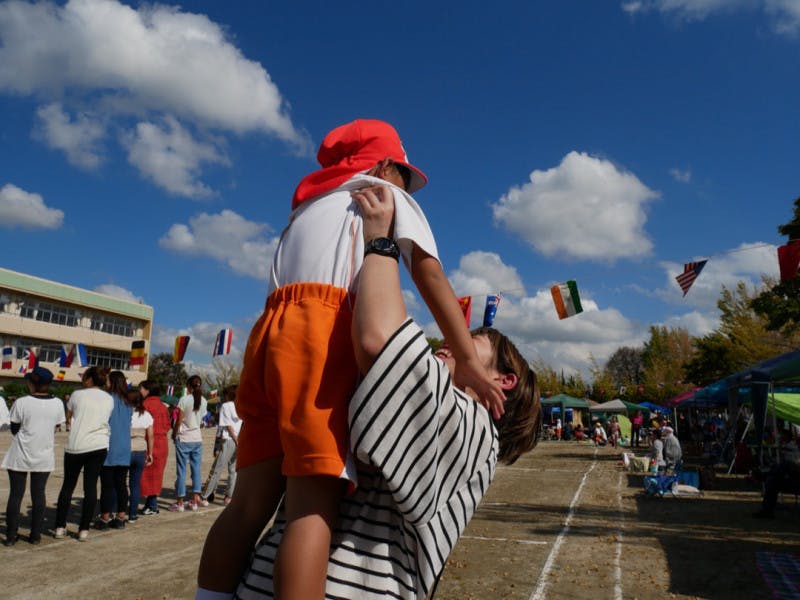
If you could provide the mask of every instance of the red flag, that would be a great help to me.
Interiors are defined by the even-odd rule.
[[[777,248],[780,271],[780,276],[782,281],[792,279],[798,275],[798,269],[800,266],[800,240],[792,240],[785,245]]]
[[[462,312],[464,315],[467,327],[468,328],[470,327],[471,317],[471,312],[472,296],[466,296],[464,297],[459,297],[458,299]]]

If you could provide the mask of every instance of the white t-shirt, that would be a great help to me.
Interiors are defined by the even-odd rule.
[[[235,408],[235,402],[229,401],[222,404],[219,411],[219,420],[218,427],[221,432],[222,439],[232,439],[226,426],[232,426],[237,437],[238,438],[242,424],[242,420],[239,418]]]
[[[304,202],[291,214],[289,226],[282,233],[279,245],[275,252],[271,270],[269,292],[292,283],[323,283],[355,292],[357,275],[363,263],[364,249],[361,215],[350,194],[355,189],[375,185],[389,185],[386,181],[359,173],[328,194]],[[394,236],[406,264],[410,271],[412,249],[415,244],[438,261],[438,253],[432,231],[421,209],[411,196],[398,187],[390,185],[395,201]]]
[[[62,401],[55,396],[39,397],[29,395],[17,399],[13,405],[9,417],[11,422],[20,424],[20,429],[13,438],[11,445],[2,462],[2,467],[11,470],[29,472],[51,472],[55,469],[54,452],[54,429],[56,425],[65,422],[64,406]]]
[[[207,413],[207,400],[201,396],[201,403],[198,410],[194,412],[194,398],[191,394],[181,397],[177,407],[182,411],[183,415],[178,434],[177,440],[181,442],[202,442],[201,426],[202,418]]]
[[[76,454],[85,453],[109,448],[110,434],[109,419],[114,407],[114,401],[110,394],[99,388],[94,387],[76,390],[71,396],[66,409],[72,413],[70,431],[65,449],[67,453]]]
[[[142,451],[146,451],[146,429],[154,424],[153,416],[145,410],[142,415],[136,410],[134,410],[131,419],[131,452]]]
[[[6,399],[2,396],[0,396],[0,431],[7,430],[10,423],[9,416],[9,411],[6,403]]]

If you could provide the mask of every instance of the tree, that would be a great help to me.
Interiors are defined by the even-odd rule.
[[[650,326],[650,338],[645,344],[642,353],[642,358],[644,370],[644,396],[658,403],[681,393],[690,387],[684,380],[685,376],[683,365],[692,358],[694,350],[691,337],[685,328],[670,329],[664,326]]]
[[[241,375],[241,366],[226,360],[220,359],[215,359],[212,363],[212,369],[206,373],[207,382],[209,389],[217,389],[221,395],[224,389],[230,385],[238,383]]]
[[[160,353],[152,356],[149,363],[148,372],[148,378],[157,383],[163,388],[168,385],[173,385],[177,387],[181,387],[185,386],[188,377],[183,363],[175,363],[173,359],[173,355],[169,353]]]
[[[630,395],[626,393],[630,387],[630,393],[634,394],[637,386],[642,382],[644,373],[643,358],[643,349],[630,347],[620,347],[611,355],[606,363],[605,369],[609,376],[614,387],[618,390],[625,388],[626,392],[620,392],[619,395]]]
[[[800,274],[790,279],[778,282],[767,282],[767,288],[751,301],[751,306],[755,312],[766,320],[766,327],[771,331],[781,331],[788,336],[800,330]],[[788,236],[789,241],[800,240],[800,196],[794,202],[794,214],[792,220],[778,227],[778,233]]]
[[[686,380],[697,386],[706,386],[736,371],[737,367],[733,355],[731,345],[727,338],[717,331],[706,336],[693,339],[695,350],[693,357],[684,365]]]

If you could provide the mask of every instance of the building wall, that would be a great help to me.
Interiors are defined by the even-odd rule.
[[[0,379],[18,379],[24,377],[19,369],[28,362],[22,358],[20,348],[29,345],[53,347],[69,344],[84,344],[89,355],[89,364],[108,364],[123,371],[134,384],[146,378],[153,314],[152,307],[11,271],[0,268],[0,345],[15,347],[12,369],[0,369]],[[143,367],[127,367],[132,341],[145,340],[145,358]],[[78,366],[74,362],[72,367],[63,369],[65,373],[64,381],[77,382],[86,366]],[[54,361],[41,360],[40,364],[58,374],[60,368],[56,357]]]

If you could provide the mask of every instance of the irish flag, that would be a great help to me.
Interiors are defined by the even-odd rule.
[[[565,283],[555,285],[551,287],[551,292],[558,315],[560,320],[577,314],[583,311],[581,304],[576,282],[573,280],[569,280]]]

